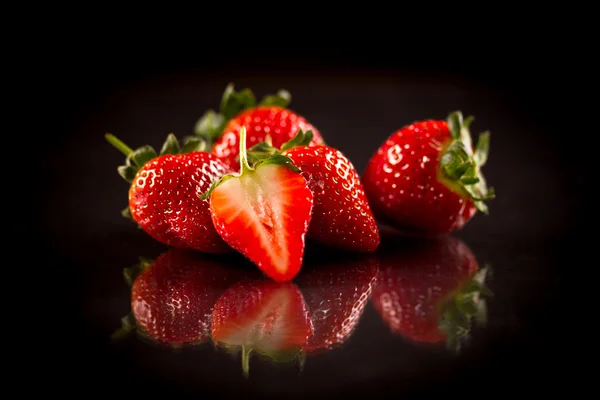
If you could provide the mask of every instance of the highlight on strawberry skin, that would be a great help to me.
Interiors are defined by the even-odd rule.
[[[201,195],[201,199],[208,199],[210,203],[210,214],[216,231],[227,244],[250,260],[271,279],[278,282],[291,281],[298,273],[302,267],[305,245],[305,238],[312,215],[313,195],[306,180],[289,157],[277,154],[256,162],[251,166],[248,161],[246,149],[246,131],[243,126],[240,132],[240,172],[230,173],[215,181],[207,192]]]
[[[487,302],[492,294],[486,284],[490,269],[489,265],[481,268],[471,249],[462,241],[454,236],[445,235],[433,238],[410,239],[398,240],[397,236],[387,236],[386,245],[379,257],[380,267],[379,282],[373,291],[372,302],[375,309],[392,332],[412,342],[431,345],[444,344],[452,351],[459,351],[468,343],[473,325],[484,326],[487,320]]]

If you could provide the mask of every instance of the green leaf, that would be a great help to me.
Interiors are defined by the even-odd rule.
[[[239,92],[234,91],[234,86],[231,82],[226,88],[223,94],[220,107],[220,111],[224,118],[227,120],[231,119],[245,109],[254,107],[256,104],[256,100],[252,91],[247,88]]]
[[[474,161],[479,167],[483,166],[487,162],[490,145],[490,131],[485,132],[480,134],[478,140],[474,154]]]
[[[460,177],[460,182],[464,185],[470,185],[475,184],[479,182],[479,178],[478,177],[466,176],[461,178]]]
[[[287,90],[281,89],[274,95],[268,95],[264,97],[260,103],[260,105],[265,106],[278,106],[282,108],[287,108],[291,102],[291,94]]]
[[[172,154],[178,154],[180,151],[180,147],[178,141],[176,137],[173,133],[169,133],[161,149],[159,154],[161,155]]]
[[[279,154],[274,154],[274,155],[257,163],[256,168],[260,165],[270,165],[268,164],[277,165],[281,165],[286,166],[295,172],[302,172],[298,167],[294,165],[292,159],[286,156]]]
[[[139,168],[129,165],[118,166],[117,170],[120,176],[126,181],[131,183],[135,177],[136,174]]]
[[[470,127],[470,126],[474,120],[475,119],[474,116],[468,116],[468,117],[464,119],[463,124],[463,128],[468,130]]]
[[[461,133],[463,125],[463,117],[461,111],[456,111],[449,114],[448,119],[448,124],[451,135],[453,139],[458,139],[461,137]]]
[[[137,324],[133,315],[131,313],[121,318],[121,327],[115,331],[111,335],[111,341],[119,341],[124,339],[132,332],[136,330]]]
[[[157,157],[157,154],[153,148],[149,145],[145,145],[135,150],[131,157],[134,163],[139,167],[141,167],[149,161]]]
[[[306,133],[299,129],[298,133],[290,140],[282,145],[281,151],[284,151],[294,147],[301,146],[307,146],[311,142],[313,138],[313,134],[312,130],[308,130]]]
[[[181,150],[181,154],[186,154],[191,152],[200,151],[207,151],[207,143],[204,139],[197,137],[188,137],[184,139],[184,144]]]
[[[201,137],[206,139],[211,142],[220,136],[225,126],[226,122],[225,117],[221,114],[217,113],[213,110],[208,110],[197,122],[194,128],[194,134]]]
[[[279,152],[279,150],[266,142],[261,142],[248,149],[247,155],[248,161],[251,165],[256,163],[259,161],[266,159]]]
[[[121,211],[121,214],[123,217],[132,221],[134,221],[130,211],[130,209],[128,206]]]

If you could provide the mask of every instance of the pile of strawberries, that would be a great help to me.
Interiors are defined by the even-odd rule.
[[[126,155],[125,163],[117,171],[130,185],[128,206],[124,212],[154,239],[170,247],[209,253],[239,252],[249,259],[267,276],[278,283],[292,280],[302,267],[306,243],[310,241],[349,252],[374,253],[380,244],[379,222],[411,235],[430,236],[453,232],[464,226],[477,212],[488,213],[486,202],[494,197],[493,189],[487,187],[481,168],[486,163],[489,146],[489,133],[482,133],[474,146],[469,130],[473,117],[464,118],[460,112],[452,112],[446,120],[429,120],[414,122],[395,131],[374,153],[361,177],[342,151],[328,145],[319,130],[303,117],[288,108],[291,96],[285,90],[265,97],[258,103],[249,88],[236,92],[230,83],[223,94],[219,112],[210,110],[198,121],[193,135],[179,140],[171,133],[158,153],[149,145],[133,150],[111,134],[106,135],[107,140]]]

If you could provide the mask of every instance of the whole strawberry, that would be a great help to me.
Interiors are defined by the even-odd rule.
[[[210,336],[213,304],[229,286],[242,279],[253,277],[248,271],[238,269],[217,260],[208,255],[190,250],[169,249],[154,260],[141,263],[132,276],[131,301],[131,313],[119,334],[123,334],[127,330],[137,329],[138,334],[157,342],[174,345],[201,342]]]
[[[175,135],[169,134],[159,154],[150,146],[144,146],[134,151],[111,134],[107,134],[106,139],[126,155],[126,164],[118,168],[119,174],[131,185],[128,193],[129,207],[123,213],[131,217],[143,230],[156,240],[166,245],[178,248],[187,248],[208,253],[223,253],[231,250],[215,230],[210,215],[208,201],[199,199],[198,195],[208,190],[212,182],[229,172],[229,168],[213,155],[202,150],[201,141],[197,139],[189,141],[181,149]]]
[[[489,132],[482,133],[475,148],[473,149],[469,129],[473,116],[464,120],[460,111],[450,113],[447,121],[437,120],[428,120],[416,122],[402,128],[390,136],[371,158],[362,177],[363,183],[367,197],[377,219],[386,224],[407,232],[423,235],[448,233],[460,229],[479,211],[488,214],[488,209],[485,201],[494,198],[493,189],[488,189],[481,169],[487,161],[489,146]]]
[[[246,132],[243,126],[240,133],[240,172],[226,175],[213,183],[208,191],[200,196],[210,200],[210,213],[214,225],[219,235],[234,249],[245,256],[255,264],[270,278],[280,282],[292,280],[301,269],[304,253],[306,233],[310,222],[313,204],[313,196],[304,177],[288,157],[277,154],[261,160],[250,166],[247,158],[246,145]]]
[[[370,300],[372,291],[378,281],[379,266],[377,257],[373,254],[357,255],[346,254],[342,256],[324,257],[323,252],[319,252],[317,262],[311,262],[309,267],[301,272],[295,282],[301,289],[310,311],[311,318],[314,328],[314,333],[310,338],[305,347],[306,352],[313,353],[331,350],[345,344],[353,333],[365,310],[366,306]]]
[[[314,136],[310,145],[315,145],[323,143],[323,139],[317,129],[302,116],[287,108],[292,99],[289,92],[281,90],[275,95],[267,95],[257,105],[255,97],[250,89],[245,89],[239,92],[235,92],[233,84],[229,84],[226,88],[222,97],[219,115],[212,110],[207,111],[203,117],[196,123],[195,134],[212,143],[212,153],[222,159],[224,163],[234,170],[239,169],[239,151],[240,131],[243,126],[247,129],[247,148],[271,138],[273,145],[278,147],[293,138],[299,129],[313,131]]]
[[[273,154],[281,154],[290,158],[295,166],[299,168],[313,194],[314,204],[307,237],[324,245],[348,251],[369,253],[376,250],[380,241],[379,230],[364,192],[360,177],[352,163],[342,152],[332,147],[324,145],[310,146],[313,139],[311,131],[304,132],[300,129],[295,137],[282,145],[280,150],[270,143],[264,142],[253,146],[250,150],[251,160],[257,160]]]
[[[241,352],[242,366],[244,375],[249,375],[250,355],[254,352],[275,362],[290,362],[296,360],[302,361],[306,344],[313,333],[313,327],[302,293],[296,285],[290,282],[280,283],[267,280],[246,280],[229,287],[215,303],[212,315],[212,339],[215,344],[232,352]]]
[[[480,323],[485,322],[486,296],[490,294],[484,283],[488,268],[480,269],[475,256],[465,243],[452,236],[444,235],[436,238],[403,241],[389,240],[389,246],[383,245],[379,255],[380,269],[379,283],[373,291],[372,303],[392,332],[418,343],[445,343],[450,349],[458,350],[469,337],[473,319]]]

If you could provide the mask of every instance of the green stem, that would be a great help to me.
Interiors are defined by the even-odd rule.
[[[113,135],[109,133],[108,132],[105,136],[106,140],[125,155],[126,156],[127,156],[131,155],[134,151],[120,140]]]
[[[242,363],[242,367],[243,373],[246,378],[249,376],[249,368],[250,356],[252,352],[252,351],[251,347],[249,350],[246,346],[242,346],[242,353],[241,357]]]
[[[240,130],[240,146],[239,157],[241,168],[240,174],[242,174],[246,171],[252,170],[248,162],[246,146],[246,127],[242,126]]]

